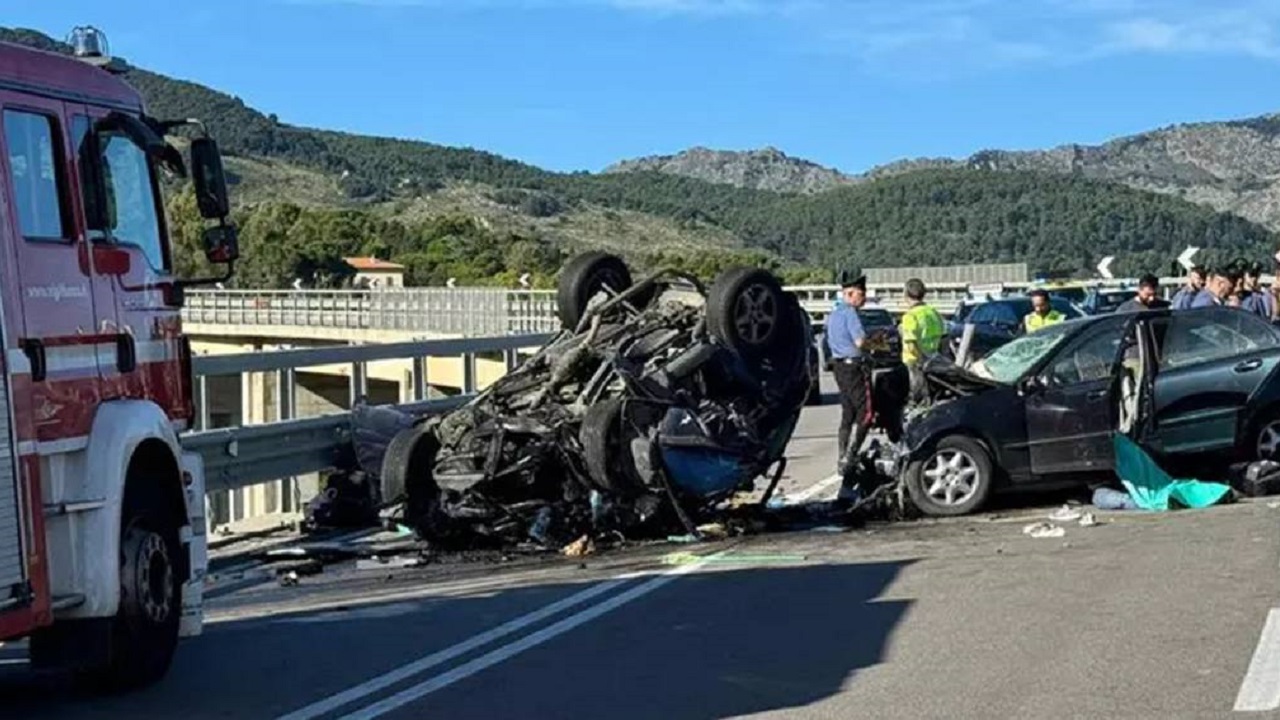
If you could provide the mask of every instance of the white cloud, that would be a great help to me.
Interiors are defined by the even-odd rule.
[[[431,8],[456,12],[485,8],[518,11],[604,7],[618,12],[670,17],[768,17],[780,42],[817,50],[850,54],[871,70],[914,73],[913,68],[945,69],[948,74],[1030,63],[1075,63],[1119,55],[1215,53],[1280,61],[1280,0],[275,0],[284,3],[343,4],[390,8]]]
[[[1039,64],[1068,65],[1124,55],[1157,54],[1169,55],[1220,54],[1280,62],[1280,3],[1276,0],[1020,0],[1016,3],[981,0],[933,0],[901,2],[886,0],[850,0],[850,4],[830,5],[810,18],[805,31],[826,51],[851,55],[867,70],[881,74],[939,79],[1000,68]]]

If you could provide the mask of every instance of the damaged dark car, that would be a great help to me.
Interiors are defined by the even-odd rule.
[[[770,493],[785,467],[784,452],[813,384],[812,332],[807,314],[773,274],[750,266],[726,270],[707,288],[694,276],[666,268],[636,281],[618,256],[593,251],[576,257],[562,270],[556,302],[562,330],[535,354],[463,406],[444,415],[420,418],[390,441],[381,465],[382,498],[404,501],[404,520],[423,539],[436,542],[565,544],[586,534],[694,532],[699,518],[768,476]]]
[[[899,449],[898,467],[913,504],[930,516],[962,515],[981,509],[993,491],[1021,487],[1049,489],[1080,484],[1114,471],[1113,433],[1125,433],[1159,461],[1174,467],[1205,460],[1217,464],[1274,458],[1280,445],[1280,330],[1255,314],[1221,306],[1173,312],[1166,310],[1104,315],[1061,323],[1015,339],[965,369],[939,357],[924,368],[934,403],[909,418]]]

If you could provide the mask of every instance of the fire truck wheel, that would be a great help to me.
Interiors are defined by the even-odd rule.
[[[181,610],[181,585],[178,566],[180,546],[178,521],[166,507],[156,486],[150,483],[131,483],[126,493],[121,522],[120,553],[120,604],[111,632],[111,651],[106,663],[85,673],[83,680],[103,691],[129,690],[156,682],[167,672],[177,645]]]

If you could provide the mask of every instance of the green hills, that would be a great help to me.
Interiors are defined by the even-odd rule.
[[[1233,213],[1095,173],[1063,172],[1053,165],[1007,168],[1008,163],[946,163],[845,180],[809,162],[792,172],[777,151],[754,154],[770,164],[768,183],[750,181],[760,173],[738,167],[729,179],[651,164],[623,164],[602,173],[555,173],[476,149],[447,147],[421,141],[364,136],[294,126],[218,90],[135,67],[126,74],[157,117],[197,117],[205,121],[225,153],[244,253],[235,284],[245,287],[287,287],[296,277],[316,287],[342,284],[348,275],[342,256],[372,254],[406,264],[410,283],[511,284],[524,272],[546,287],[567,255],[593,246],[614,249],[641,267],[670,262],[706,276],[736,261],[772,266],[792,282],[830,282],[835,267],[1025,261],[1038,270],[1087,274],[1103,255],[1116,255],[1115,272],[1163,271],[1187,243],[1205,248],[1200,260],[1270,255],[1278,240],[1267,227]],[[183,187],[173,184],[169,210],[181,271],[198,267],[193,201]],[[0,39],[65,52],[66,47],[34,31],[0,29]]]

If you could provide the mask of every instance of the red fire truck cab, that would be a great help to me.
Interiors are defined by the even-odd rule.
[[[178,438],[194,417],[189,346],[181,331],[180,312],[184,287],[229,278],[238,250],[218,149],[197,121],[163,122],[147,116],[140,95],[119,76],[120,63],[105,52],[105,38],[94,28],[76,28],[68,55],[0,43],[0,342],[5,350],[0,356],[0,643],[28,637],[32,666],[65,668],[109,688],[135,686],[155,681],[165,674],[179,638],[200,633],[206,555],[203,469],[197,455],[183,451]],[[188,174],[183,155],[165,140],[179,126],[193,124],[198,130],[190,141],[190,174],[207,227],[203,238],[207,260],[226,267],[221,278],[176,279],[160,187],[161,173]]]

